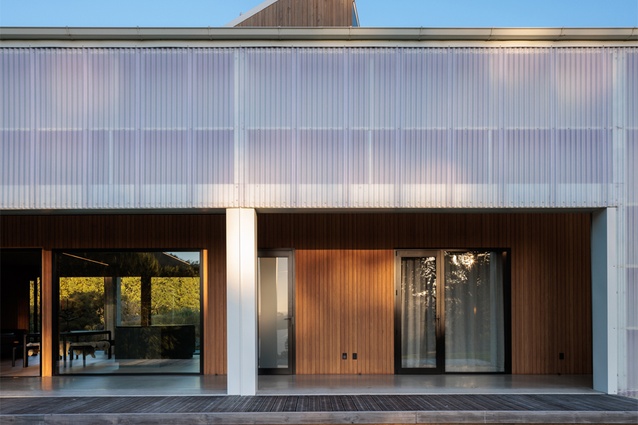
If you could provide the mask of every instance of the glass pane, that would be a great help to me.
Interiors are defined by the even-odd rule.
[[[199,252],[90,252],[69,251],[56,254],[56,267],[59,286],[59,374],[119,373],[199,373],[200,369],[200,256]]]
[[[288,284],[289,280],[288,273],[288,258],[284,257],[275,258],[259,258],[259,368],[289,368],[288,341],[289,312],[288,307]]]
[[[503,372],[505,367],[504,362],[504,317],[503,282],[503,262],[500,253],[490,252],[470,251],[466,252],[445,252],[445,368],[447,372]]]
[[[436,277],[436,258],[432,256],[425,257],[402,257],[401,262],[401,318],[402,368],[436,368],[436,298],[437,294]]]

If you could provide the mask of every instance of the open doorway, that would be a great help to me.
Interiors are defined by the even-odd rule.
[[[0,253],[0,324],[2,334],[0,344],[1,361],[0,376],[40,376],[41,287],[41,250],[22,250],[2,249]]]
[[[59,298],[57,332],[59,349],[58,374],[201,374],[201,253],[197,251],[131,251],[65,250],[56,252],[54,256],[56,291]]]

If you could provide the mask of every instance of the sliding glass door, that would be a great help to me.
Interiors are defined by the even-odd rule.
[[[57,307],[58,374],[146,374],[185,373],[199,374],[201,370],[201,253],[197,251],[97,251],[64,250],[55,253],[55,280],[59,303]]]
[[[509,333],[508,286],[509,273],[507,252],[503,250],[446,250],[426,251],[406,250],[396,252],[396,321],[395,368],[398,373],[476,373],[503,373],[509,371],[509,345],[506,337]]]
[[[491,251],[481,251],[461,252],[447,251],[444,256],[445,306],[445,372],[505,372],[505,326],[504,289],[504,254]]]

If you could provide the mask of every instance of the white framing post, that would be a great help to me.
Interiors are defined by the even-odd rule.
[[[617,231],[617,212],[615,208],[608,208],[602,211],[594,213],[592,219],[591,249],[592,283],[592,303],[593,389],[613,395],[618,392],[618,301],[617,290],[618,282],[616,265],[618,260],[616,251]]]
[[[227,260],[227,391],[228,395],[255,395],[257,390],[257,273],[257,218],[255,209],[233,208],[226,210]]]

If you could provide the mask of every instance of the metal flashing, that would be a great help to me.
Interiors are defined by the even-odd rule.
[[[638,42],[638,27],[616,28],[424,28],[389,28],[335,27],[313,28],[291,27],[203,27],[195,28],[113,27],[96,28],[76,27],[0,27],[0,41],[62,40],[73,41],[200,41],[204,40],[253,42],[274,41],[378,41],[496,41],[595,41]]]

